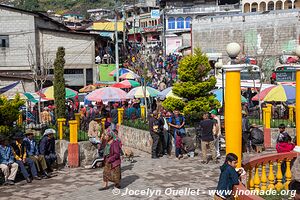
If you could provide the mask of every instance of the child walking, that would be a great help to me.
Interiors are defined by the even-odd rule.
[[[214,199],[216,200],[231,199],[233,194],[232,195],[233,186],[239,184],[239,175],[242,171],[237,172],[235,169],[237,166],[238,161],[238,157],[234,154],[232,153],[228,153],[225,160],[224,164],[220,167],[221,173],[220,175],[216,193]]]
[[[183,145],[182,140],[181,134],[179,130],[176,130],[176,142],[175,146],[176,148],[175,152],[176,156],[177,159],[181,159],[183,157],[182,152]]]

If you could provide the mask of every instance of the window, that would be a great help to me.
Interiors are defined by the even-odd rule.
[[[185,22],[186,26],[185,24],[186,28],[191,28],[191,22],[192,18],[190,17],[186,17]]]
[[[0,47],[9,47],[9,36],[7,35],[0,35]]]
[[[182,17],[178,17],[180,18],[177,18],[176,23],[177,21],[177,29],[184,29],[184,19]]]
[[[175,19],[171,17],[171,18],[168,19],[168,29],[175,29]]]

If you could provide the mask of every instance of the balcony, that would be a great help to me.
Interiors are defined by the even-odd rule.
[[[278,191],[284,190],[288,190],[288,186],[291,181],[292,176],[291,167],[291,161],[296,158],[300,156],[300,153],[294,152],[290,152],[288,153],[282,153],[270,154],[259,156],[254,157],[247,160],[242,164],[244,168],[247,173],[246,186],[241,183],[237,186],[234,187],[234,191],[238,193],[236,199],[251,200],[262,200],[264,199],[254,194],[260,194],[261,191],[274,190]],[[281,169],[281,166],[284,161],[286,164],[286,170],[284,174]],[[243,194],[240,192],[237,191],[243,191]],[[253,195],[248,195],[251,193]]]

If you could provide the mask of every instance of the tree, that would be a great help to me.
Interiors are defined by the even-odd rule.
[[[25,101],[21,100],[19,94],[17,94],[13,100],[9,100],[5,97],[3,96],[0,97],[0,134],[10,134],[13,126],[13,123],[18,120],[20,114],[19,110],[21,106],[25,104]]]
[[[29,75],[34,82],[36,87],[37,91],[41,92],[45,83],[49,78],[49,73],[50,69],[52,66],[53,60],[49,57],[50,52],[45,50],[42,44],[41,49],[41,60],[39,61],[37,60],[33,49],[35,48],[31,45],[28,45],[27,52],[27,56],[28,62],[31,72]],[[41,96],[38,103],[38,112],[39,122],[41,121],[41,117],[40,113],[41,109]]]
[[[65,61],[64,57],[65,55],[65,51],[64,47],[58,47],[57,53],[56,54],[56,58],[54,62],[54,94],[56,109],[56,117],[59,118],[65,118],[65,109],[66,111],[65,104],[65,88],[64,71],[64,67]]]
[[[215,88],[216,81],[215,77],[208,75],[211,69],[208,59],[202,52],[200,49],[195,49],[195,54],[187,56],[182,59],[179,64],[178,73],[180,82],[174,84],[173,89],[173,93],[187,100],[183,109],[184,114],[188,115],[192,118],[199,118],[202,113],[210,111],[210,109],[215,108],[220,106],[220,103],[216,100],[214,95],[210,91]],[[172,101],[179,105],[177,101]],[[167,101],[172,102],[167,99]]]

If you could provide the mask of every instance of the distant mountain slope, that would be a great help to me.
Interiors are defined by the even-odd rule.
[[[0,0],[0,4],[13,5],[16,7],[27,10],[34,11],[43,11],[52,10],[59,14],[61,14],[67,11],[74,11],[79,12],[84,15],[86,14],[86,10],[96,8],[112,8],[114,5],[115,0]]]

